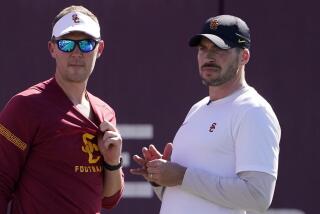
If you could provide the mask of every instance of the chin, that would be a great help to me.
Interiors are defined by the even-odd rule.
[[[214,79],[202,78],[202,83],[206,86],[219,86],[223,84],[223,83],[222,81],[218,79]]]
[[[78,83],[83,83],[87,81],[89,77],[88,76],[80,75],[71,75],[73,76],[69,76],[65,79],[69,82]]]
[[[79,82],[79,83],[87,81],[90,75],[91,74],[89,74],[86,72],[80,71],[76,71],[78,72],[74,72],[70,74],[69,74],[67,78],[71,81],[75,82]]]

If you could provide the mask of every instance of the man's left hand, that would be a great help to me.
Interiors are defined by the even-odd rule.
[[[110,165],[115,165],[119,164],[120,160],[120,157],[122,149],[122,139],[120,134],[114,125],[107,121],[105,121],[100,124],[100,129],[103,133],[103,136],[98,137],[98,145],[101,153],[104,159],[104,161]]]
[[[150,161],[145,165],[147,166],[148,180],[156,183],[162,186],[172,186],[181,185],[187,168],[176,163],[172,162],[162,159],[157,159],[155,160]]]

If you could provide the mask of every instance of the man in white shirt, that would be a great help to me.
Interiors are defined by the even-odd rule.
[[[172,144],[167,144],[162,155],[152,144],[147,148],[143,148],[143,158],[136,155],[133,158],[142,168],[131,169],[131,173],[144,176],[153,186],[162,203],[160,213],[167,214],[192,214],[196,213],[241,214],[251,211],[264,212],[269,207],[273,197],[278,169],[279,144],[281,132],[278,120],[269,103],[252,87],[247,84],[245,78],[245,66],[250,60],[250,32],[246,23],[238,17],[227,15],[223,15],[210,18],[204,24],[201,34],[193,36],[189,42],[190,47],[198,47],[198,55],[199,73],[203,83],[209,88],[209,95],[193,105],[176,135]]]

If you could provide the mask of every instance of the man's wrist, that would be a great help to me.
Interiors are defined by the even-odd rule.
[[[155,182],[149,182],[153,187],[157,187],[162,186],[160,185]]]
[[[178,168],[179,174],[178,181],[178,185],[182,185],[183,181],[187,168],[183,166],[180,166],[179,170]]]
[[[118,164],[114,164],[112,165],[108,163],[105,161],[103,161],[103,165],[104,169],[111,171],[117,170],[122,167],[123,161],[121,156]]]

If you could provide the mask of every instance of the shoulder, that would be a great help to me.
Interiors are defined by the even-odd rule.
[[[234,100],[233,105],[239,109],[241,112],[241,110],[245,112],[247,111],[260,112],[258,111],[265,112],[270,112],[274,113],[272,107],[268,101],[263,97],[252,87],[250,87],[248,86],[245,90],[244,92],[243,92]]]
[[[23,139],[27,139],[27,133],[34,133],[41,121],[41,116],[39,115],[43,112],[39,104],[39,99],[38,98],[42,91],[33,86],[17,94],[10,99],[7,103],[2,110],[0,114],[0,124],[7,128],[7,129],[15,132],[15,133],[20,135]]]
[[[10,99],[6,105],[7,106],[17,106],[21,107],[21,109],[25,108],[32,104],[36,97],[41,94],[43,90],[42,91],[40,87],[38,87],[42,85],[39,83],[28,88],[23,91],[22,91],[15,95]]]
[[[50,87],[53,83],[53,79],[51,77],[51,79],[41,82],[31,86],[23,91],[22,91],[14,96],[12,99],[24,102],[28,102],[29,100],[33,100],[38,97]]]
[[[20,116],[22,114],[32,114],[32,112],[40,112],[36,109],[39,107],[39,103],[40,101],[45,99],[43,99],[43,93],[46,89],[46,85],[51,81],[49,80],[42,82],[34,85],[20,92],[12,97],[7,103],[1,112],[11,113],[15,114],[16,112],[20,112]]]
[[[253,88],[249,87],[250,88],[236,98],[233,103],[234,107],[237,117],[237,121],[241,123],[245,122],[245,123],[249,122],[255,126],[259,124],[272,124],[276,129],[280,130],[279,122],[275,113],[272,107],[268,101],[264,98]]]

